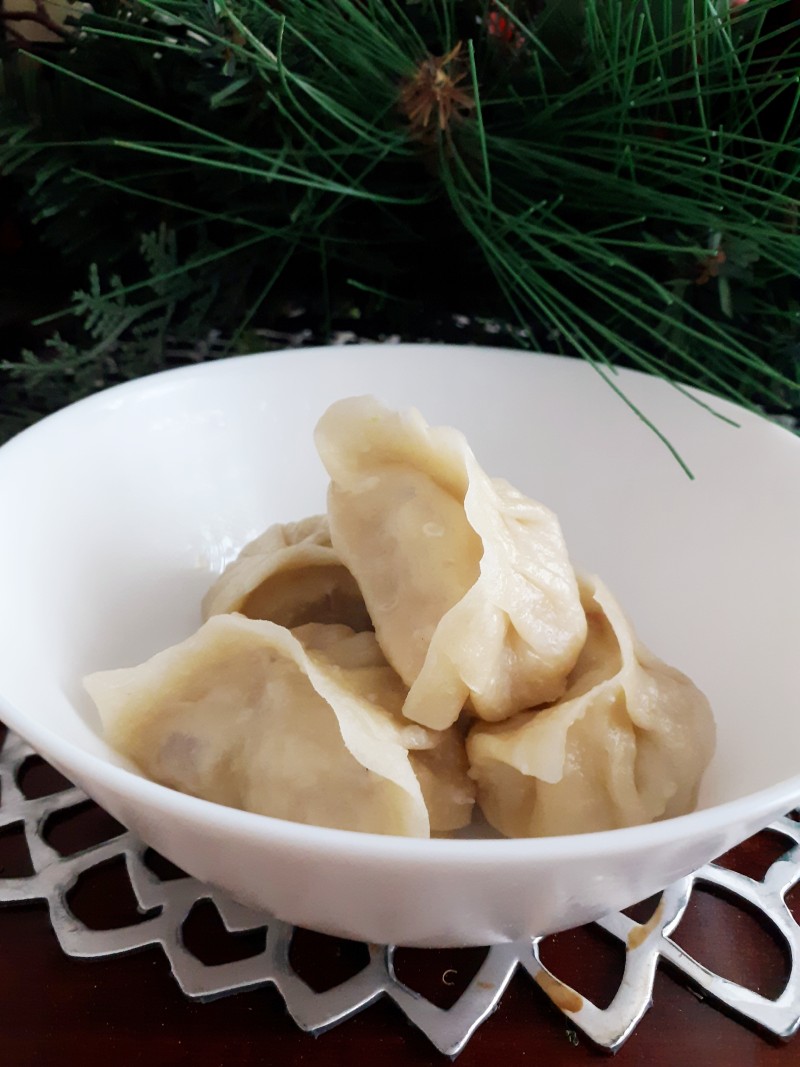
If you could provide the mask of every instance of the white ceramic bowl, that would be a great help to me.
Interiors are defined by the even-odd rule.
[[[716,400],[713,406],[742,423],[738,429],[714,418],[660,380],[620,371],[617,382],[679,449],[697,477],[691,482],[663,446],[586,364],[573,360],[464,347],[360,346],[253,356],[161,374],[109,390],[47,419],[0,449],[0,717],[140,837],[192,874],[290,922],[358,939],[424,946],[493,943],[577,925],[645,897],[729,848],[800,802],[800,708],[797,675],[800,619],[800,441],[775,425]],[[270,524],[323,510],[326,478],[314,451],[311,429],[333,399],[368,391],[394,406],[418,406],[430,422],[454,424],[465,432],[483,465],[558,511],[575,564],[603,576],[625,606],[646,644],[694,678],[712,700],[718,724],[718,749],[694,814],[650,826],[560,838],[517,840],[411,840],[320,829],[224,808],[150,783],[106,746],[80,678],[90,671],[135,663],[196,629],[202,592],[241,544]]]

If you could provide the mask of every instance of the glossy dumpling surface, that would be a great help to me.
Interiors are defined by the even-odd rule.
[[[560,697],[586,637],[586,626],[575,577],[557,519],[549,509],[482,471],[462,434],[450,428],[431,428],[416,411],[395,414],[368,396],[335,402],[322,417],[316,431],[317,446],[331,479],[328,508],[333,547],[358,582],[384,654],[410,688],[403,712],[415,721],[440,730],[454,722],[465,705],[484,720],[500,720],[533,705]]]
[[[477,782],[479,803],[489,822],[506,835],[514,837],[577,833],[626,827],[686,813],[695,807],[700,779],[715,749],[715,727],[707,699],[685,675],[661,662],[638,642],[625,616],[606,587],[596,578],[581,581],[581,592],[589,629],[587,641],[563,698],[548,708],[523,712],[499,724],[475,724],[466,744],[472,773]]]

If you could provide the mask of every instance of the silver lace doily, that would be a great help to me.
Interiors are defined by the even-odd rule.
[[[567,1019],[597,1044],[612,1051],[620,1047],[650,1007],[658,960],[666,960],[703,994],[740,1017],[786,1040],[800,1027],[800,928],[786,904],[786,893],[800,881],[800,824],[787,815],[769,828],[786,840],[786,852],[770,866],[761,882],[713,863],[664,890],[649,920],[641,925],[623,913],[609,915],[596,924],[626,947],[624,973],[611,1003],[603,1010],[559,979],[540,959],[540,939],[492,947],[466,990],[449,1010],[439,1007],[401,982],[394,972],[394,947],[369,945],[369,962],[358,974],[323,992],[315,992],[295,971],[289,954],[295,928],[240,906],[216,889],[189,877],[163,882],[144,861],[146,846],[129,832],[65,857],[44,841],[44,823],[55,814],[86,803],[86,796],[74,786],[38,799],[28,799],[18,785],[23,764],[34,752],[10,732],[0,753],[0,828],[22,827],[35,873],[22,878],[0,877],[0,903],[47,900],[54,931],[64,951],[74,957],[108,956],[155,944],[161,945],[180,988],[189,997],[206,999],[272,984],[284,999],[288,1011],[299,1027],[316,1035],[347,1020],[382,996],[389,996],[442,1053],[455,1057],[497,1006],[516,968],[524,968]],[[672,936],[685,912],[695,885],[706,884],[754,909],[786,945],[790,967],[788,981],[778,999],[770,999],[713,972],[679,946]],[[141,913],[159,911],[134,925],[108,930],[89,929],[71,912],[67,898],[82,873],[122,856]],[[183,943],[183,925],[196,902],[211,900],[230,933],[266,928],[266,946],[255,955],[235,963],[203,964]]]

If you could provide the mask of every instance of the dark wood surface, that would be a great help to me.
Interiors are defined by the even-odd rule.
[[[447,1062],[389,1001],[383,1000],[317,1039],[301,1032],[288,1015],[278,994],[271,987],[203,1003],[189,1001],[178,989],[160,949],[154,947],[112,959],[78,960],[65,956],[51,929],[45,904],[6,905],[0,912],[0,1062],[7,1067],[76,1065],[228,1067],[367,1064],[435,1065]],[[614,1061],[619,1067],[800,1065],[800,1036],[785,1044],[741,1023],[703,1000],[663,967],[656,979],[653,1006]],[[525,974],[516,974],[496,1013],[480,1028],[458,1060],[459,1067],[509,1063],[580,1067],[609,1057],[573,1029]],[[789,974],[786,952],[757,917],[708,892],[696,892],[676,940],[723,976],[745,983],[765,996],[778,996]],[[622,971],[623,951],[596,928],[590,927],[553,936],[545,945],[544,960],[563,979],[602,1006],[608,1003]],[[473,950],[399,951],[397,976],[444,1008],[451,1005],[479,967],[484,952]],[[77,917],[91,927],[110,927],[138,920],[135,901],[122,869],[113,865],[82,878],[70,901]],[[292,947],[292,960],[298,972],[315,989],[327,988],[358,970],[364,959],[364,947],[300,931]],[[258,952],[264,934],[229,935],[210,903],[195,907],[184,928],[187,946],[206,963],[220,962]],[[90,804],[48,826],[49,842],[65,855],[118,833],[121,828],[96,806]],[[722,863],[759,878],[786,845],[767,831],[725,856]],[[0,832],[0,878],[30,874],[30,860],[20,834]],[[37,758],[28,764],[21,783],[27,795],[45,795],[64,782]],[[153,854],[152,867],[163,878],[178,876],[172,866]],[[800,890],[790,902],[800,918]]]

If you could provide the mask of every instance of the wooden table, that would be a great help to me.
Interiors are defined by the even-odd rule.
[[[0,1062],[8,1067],[87,1067],[105,1063],[118,1067],[229,1067],[364,1064],[417,1065],[447,1062],[386,999],[317,1039],[298,1030],[272,987],[201,1003],[190,1001],[179,991],[160,948],[153,947],[122,957],[93,960],[70,959],[63,953],[50,926],[46,904],[7,905],[0,913]],[[614,1061],[622,1067],[726,1067],[800,1064],[800,1036],[784,1045],[726,1016],[664,970],[657,975],[653,1006]],[[459,1067],[499,1064],[583,1065],[608,1057],[574,1030],[526,975],[517,973],[494,1015],[480,1028],[458,1060]],[[789,972],[785,952],[754,916],[709,893],[696,892],[676,939],[719,973],[749,985],[766,997],[778,995]],[[559,976],[599,1004],[607,1003],[622,971],[623,951],[593,927],[557,935],[545,944],[544,960]],[[481,964],[482,950],[399,951],[398,976],[444,1008],[453,1002]],[[120,926],[137,918],[135,900],[123,872],[112,866],[81,883],[71,903],[79,919],[94,927]],[[317,989],[332,985],[359,968],[362,948],[304,932],[294,941],[292,959],[297,971]],[[251,934],[233,937],[224,931],[212,907],[199,905],[185,928],[187,943],[206,963],[218,962],[258,950]],[[121,829],[98,807],[89,804],[82,812],[52,824],[49,842],[66,854],[113,835]],[[765,832],[728,854],[721,862],[758,878],[785,847],[774,836]],[[30,870],[28,853],[16,834],[0,833],[0,877],[18,876]],[[29,796],[51,792],[59,777],[41,761],[30,764],[22,786]],[[171,876],[170,866],[154,858],[156,873]],[[794,914],[800,917],[800,889],[794,891]]]

